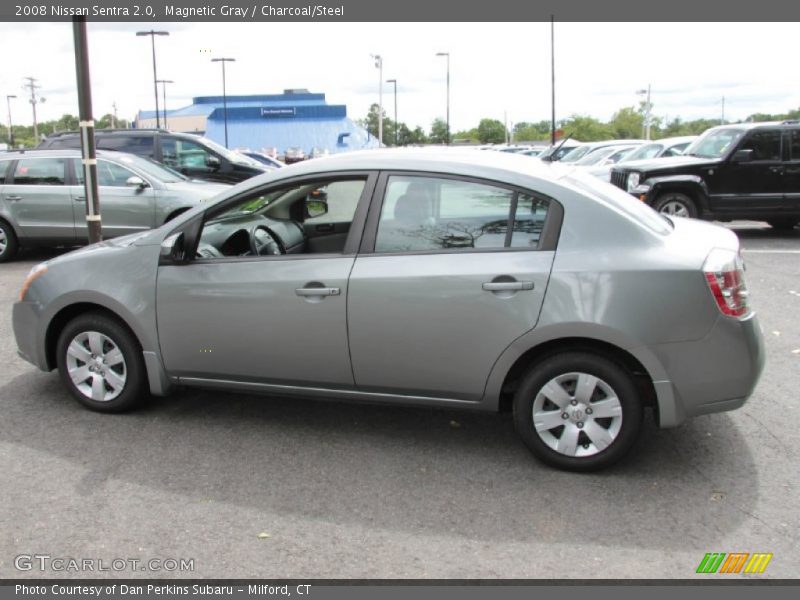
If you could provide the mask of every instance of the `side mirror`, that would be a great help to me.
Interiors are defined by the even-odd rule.
[[[205,161],[205,166],[213,170],[218,170],[221,166],[221,162],[219,158],[215,156],[211,155],[207,155]]]
[[[742,149],[736,151],[732,157],[732,162],[748,162],[753,160],[753,149]]]
[[[143,189],[149,186],[141,177],[135,176],[130,176],[126,181],[125,185],[129,187],[136,187],[140,189]]]
[[[190,257],[187,257],[185,249],[185,237],[183,232],[179,232],[170,235],[162,241],[160,249],[159,265],[178,265],[188,263]]]
[[[305,206],[306,218],[313,218],[318,217],[324,215],[328,213],[328,205],[326,201],[317,199],[318,200],[310,200],[306,199]]]

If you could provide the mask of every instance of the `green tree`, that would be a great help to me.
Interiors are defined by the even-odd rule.
[[[377,103],[373,103],[366,117],[357,122],[363,127],[374,137],[379,138],[379,107]],[[396,125],[392,120],[387,117],[385,109],[381,112],[382,116],[383,139],[384,145],[394,145],[394,134]]]
[[[611,127],[607,124],[602,123],[598,120],[592,117],[579,115],[574,115],[564,120],[560,124],[566,135],[571,135],[572,139],[586,142],[591,141],[599,141],[613,138]]]
[[[442,118],[436,118],[431,125],[430,133],[428,137],[428,141],[433,144],[443,144],[447,143],[447,124]]]
[[[412,145],[425,144],[429,142],[429,140],[424,130],[419,126],[415,127],[414,131],[409,131],[408,128],[403,125],[408,133],[407,138],[401,143],[404,145]]]
[[[514,125],[513,132],[514,139],[518,141],[535,141],[550,140],[551,121],[547,120],[542,120],[535,123],[525,122],[519,122]]]
[[[505,143],[507,133],[504,124],[498,120],[485,118],[480,121],[477,129],[479,142],[483,144],[492,143]]]
[[[613,138],[619,139],[634,139],[643,137],[642,135],[644,120],[644,115],[633,107],[625,107],[615,112],[609,124]],[[651,120],[651,128],[652,126],[652,118]]]

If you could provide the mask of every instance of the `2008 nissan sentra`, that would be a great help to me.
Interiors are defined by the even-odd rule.
[[[520,438],[537,457],[564,470],[593,470],[613,464],[629,450],[640,431],[644,409],[652,409],[661,427],[672,427],[693,416],[739,408],[752,393],[764,364],[761,330],[748,301],[737,237],[729,230],[700,221],[662,216],[615,187],[558,165],[536,164],[527,158],[498,153],[438,149],[358,152],[295,165],[248,181],[154,231],[93,245],[38,265],[29,274],[12,315],[20,355],[45,371],[57,368],[70,393],[90,409],[113,412],[129,409],[151,394],[165,395],[176,385],[235,391],[497,411],[511,408]]]

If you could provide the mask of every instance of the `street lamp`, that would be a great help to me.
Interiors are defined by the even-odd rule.
[[[371,55],[375,61],[375,67],[379,69],[379,99],[378,122],[378,133],[379,145],[383,145],[383,123],[382,114],[383,110],[382,101],[382,86],[383,82],[382,75],[382,57],[379,55]]]
[[[167,119],[167,115],[166,92],[166,84],[171,84],[175,82],[171,80],[157,80],[157,82],[162,84],[163,111],[164,119],[164,128],[168,130]]]
[[[650,125],[651,103],[651,87],[649,83],[646,89],[637,90],[637,95],[641,95],[646,96],[645,105],[645,113],[644,117],[643,130],[644,136],[646,140],[650,140]]]
[[[447,106],[446,111],[446,145],[450,145],[450,52],[438,52],[435,56],[442,57],[442,56],[446,57],[447,63],[447,69],[446,84],[447,88],[446,97]]]
[[[228,135],[227,112],[226,80],[225,62],[235,62],[236,59],[232,58],[212,58],[210,62],[220,62],[222,66],[223,96],[223,106],[225,147],[228,148]]]
[[[136,36],[151,36],[153,65],[153,72],[154,88],[156,120],[156,127],[160,128],[157,82],[156,57],[154,40],[156,35],[163,36],[169,36],[169,31],[160,31],[150,30],[148,31],[140,31],[136,32]]]
[[[390,79],[385,81],[388,83],[392,83],[394,91],[394,110],[395,146],[399,145],[398,144],[398,131],[397,108],[397,79]]]
[[[8,131],[9,145],[9,149],[13,148],[14,143],[13,142],[13,135],[12,122],[10,100],[14,99],[18,96],[14,95],[7,95],[8,117]]]

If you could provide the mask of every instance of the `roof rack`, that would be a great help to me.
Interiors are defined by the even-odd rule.
[[[790,125],[796,124],[800,123],[800,120],[796,119],[789,119],[781,122],[781,124]]]
[[[104,128],[102,129],[95,129],[95,134],[105,132],[129,132],[133,133],[142,132],[153,132],[170,133],[169,130],[161,128]],[[81,132],[75,130],[58,132],[46,136],[49,138],[53,138],[68,135],[77,135]]]

